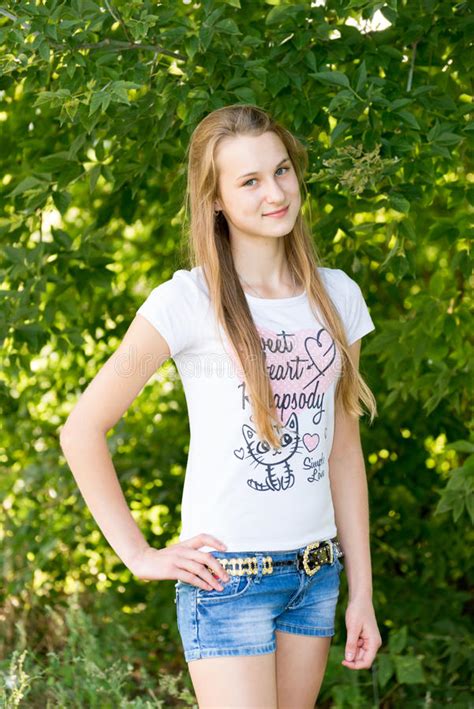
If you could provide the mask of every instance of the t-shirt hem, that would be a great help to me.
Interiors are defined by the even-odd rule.
[[[334,528],[332,532],[313,535],[308,539],[298,542],[289,544],[288,541],[283,541],[275,542],[275,540],[256,543],[249,540],[237,540],[230,542],[225,541],[224,535],[214,535],[225,543],[227,548],[222,551],[229,552],[283,552],[294,551],[314,541],[323,541],[337,536],[337,530]],[[222,550],[206,545],[199,549],[204,552],[213,551],[220,551]]]
[[[371,323],[362,328],[348,339],[348,344],[351,345],[359,339],[366,335],[374,330],[375,330],[375,325]]]

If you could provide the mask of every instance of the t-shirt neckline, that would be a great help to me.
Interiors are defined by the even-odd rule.
[[[250,294],[244,291],[244,295],[249,302],[253,304],[272,305],[289,305],[296,304],[302,301],[306,298],[306,288],[301,294],[294,296],[287,297],[283,298],[261,298]]]

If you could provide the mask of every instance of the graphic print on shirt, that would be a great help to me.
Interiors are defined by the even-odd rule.
[[[246,424],[242,425],[243,444],[241,448],[234,450],[234,455],[241,460],[250,461],[257,471],[265,474],[263,481],[250,478],[246,483],[253,489],[259,491],[278,491],[290,489],[295,483],[294,467],[311,471],[311,475],[305,479],[310,483],[319,480],[324,474],[326,459],[322,450],[320,424],[323,420],[325,393],[337,378],[340,366],[340,355],[333,339],[325,326],[288,332],[284,330],[276,332],[261,326],[257,326],[274,397],[275,405],[284,427],[281,437],[281,449],[274,449],[258,437],[255,428]],[[250,400],[241,368],[231,348],[230,352],[240,383],[242,410],[250,408]],[[308,430],[301,430],[301,412],[312,412]],[[308,415],[304,419],[308,428]]]

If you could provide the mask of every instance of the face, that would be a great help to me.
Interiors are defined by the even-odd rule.
[[[215,200],[215,209],[221,209],[226,217],[231,237],[235,238],[240,235],[255,236],[280,237],[289,233],[293,227],[299,212],[301,204],[300,190],[296,174],[284,144],[275,132],[267,132],[259,136],[240,135],[223,139],[216,150],[216,162],[218,173],[218,188],[219,198]],[[282,216],[273,217],[268,214],[284,207],[289,207]]]

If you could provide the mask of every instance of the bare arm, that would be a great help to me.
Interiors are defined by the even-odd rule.
[[[370,552],[368,487],[363,453],[361,444],[358,417],[350,416],[337,404],[335,415],[335,431],[331,453],[329,460],[330,480],[338,533],[345,555],[345,566],[349,590],[348,605],[345,614],[347,634],[344,659],[340,663],[349,669],[356,670],[370,668],[382,641],[376,618],[372,600],[372,576]],[[359,363],[361,340],[359,339],[349,347],[351,357],[358,368]]]
[[[106,434],[115,425],[135,399],[154,372],[171,355],[166,341],[146,319],[137,314],[116,351],[111,356],[85,390],[67,420],[60,433],[60,445],[68,464],[88,507],[108,542],[127,567],[132,568],[135,556],[148,546],[130,511],[119,483],[106,441]]]
[[[335,415],[335,427],[333,444],[329,460],[330,482],[338,534],[345,557],[345,566],[349,590],[349,601],[358,598],[372,600],[372,577],[369,535],[369,515],[368,490],[364,459],[360,438],[359,419],[349,416],[337,405]],[[359,367],[361,340],[359,339],[350,346],[353,361]]]

